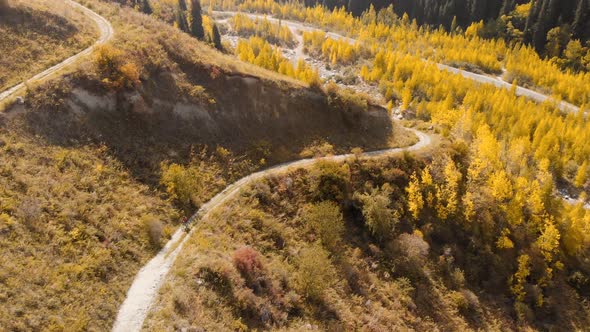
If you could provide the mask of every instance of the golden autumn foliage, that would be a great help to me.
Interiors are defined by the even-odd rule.
[[[386,8],[377,13],[371,10],[356,19],[343,8],[336,8],[331,11],[320,5],[313,7],[304,7],[301,3],[289,2],[282,4],[269,0],[249,0],[243,1],[225,0],[218,6],[222,9],[240,10],[268,14],[284,19],[289,19],[304,22],[356,37],[367,45],[367,49],[374,53],[381,49],[390,50],[458,67],[482,71],[496,76],[506,69],[505,78],[510,83],[516,78],[521,85],[527,85],[548,91],[561,99],[580,105],[590,102],[590,73],[575,73],[562,71],[558,64],[543,59],[530,47],[519,43],[509,46],[503,40],[495,39],[488,40],[480,37],[479,33],[483,26],[483,22],[474,23],[463,33],[447,32],[442,29],[435,29],[419,26],[405,17],[400,18],[395,15],[392,8]],[[526,10],[527,5],[517,7],[517,12]]]
[[[125,61],[122,51],[108,44],[98,47],[96,51],[95,50],[94,62],[97,68],[97,73],[100,77],[101,81],[105,87],[116,90],[136,86],[140,84],[140,75],[139,68],[134,63]]]
[[[514,275],[512,279],[512,284],[511,289],[517,300],[522,302],[524,300],[526,293],[524,289],[524,286],[527,278],[530,274],[530,268],[529,266],[530,262],[530,258],[527,254],[519,256],[518,261],[518,270]]]
[[[553,103],[538,103],[516,96],[516,84],[534,86],[574,102],[584,102],[588,87],[582,75],[563,72],[552,63],[541,59],[528,48],[480,38],[482,24],[476,23],[463,34],[459,29],[450,34],[442,30],[422,27],[404,17],[387,20],[385,16],[370,12],[359,18],[354,18],[341,9],[329,11],[322,7],[306,8],[293,2],[282,4],[267,0],[225,1],[216,3],[224,9],[236,9],[268,14],[280,19],[293,19],[341,33],[359,40],[354,43],[323,32],[304,32],[302,36],[307,53],[339,68],[348,66],[359,71],[362,79],[380,90],[391,107],[399,106],[409,116],[428,123],[449,142],[451,153],[437,156],[422,170],[412,169],[401,182],[408,186],[395,190],[385,185],[396,181],[375,170],[367,171],[374,177],[352,196],[359,223],[376,242],[387,245],[397,230],[423,235],[410,238],[414,246],[422,245],[418,238],[441,247],[452,241],[452,250],[461,250],[458,259],[470,277],[504,290],[503,295],[514,300],[518,318],[528,310],[544,310],[556,300],[555,293],[572,271],[581,268],[576,262],[583,260],[590,246],[588,212],[580,205],[566,205],[556,194],[557,183],[587,191],[590,124],[583,114],[563,114]],[[295,65],[283,57],[280,50],[269,43],[272,29],[261,20],[257,23],[243,15],[238,18],[234,28],[257,36],[238,43],[236,54],[242,60],[304,81],[315,80],[316,73],[302,60]],[[513,83],[509,90],[481,84],[440,69],[437,62],[498,76],[506,66],[507,72],[505,79]],[[346,178],[338,179],[335,193],[330,185],[312,186],[310,196],[340,200],[347,196]],[[334,244],[336,236],[321,234],[330,228],[314,222],[305,234],[313,240]],[[465,307],[465,299],[456,292],[450,296],[460,309]],[[326,293],[313,291],[306,296],[322,298]],[[450,258],[442,269],[455,268]],[[301,283],[298,292],[308,293]],[[547,73],[548,80],[542,78],[544,69]],[[498,272],[496,278],[487,275]]]
[[[245,14],[239,13],[230,19],[230,24],[233,30],[241,36],[247,37],[256,36],[261,38],[270,43],[279,45],[292,47],[295,43],[295,40],[290,28],[286,26],[280,26],[269,21],[266,17],[261,19],[257,18],[252,19]]]
[[[342,64],[347,65],[355,63],[360,58],[361,47],[359,41],[353,45],[344,40],[338,40],[330,38],[327,38],[325,33],[321,31],[306,32],[303,32],[303,40],[305,51],[313,55],[319,57],[332,64]]]
[[[236,47],[236,54],[240,60],[245,61],[284,75],[298,79],[311,85],[320,85],[320,80],[318,72],[302,60],[299,61],[296,66],[282,55],[281,50],[272,46],[262,38],[258,37],[252,37],[247,40],[240,40]]]
[[[410,183],[406,189],[406,192],[408,196],[408,209],[412,215],[414,219],[418,219],[420,213],[424,205],[424,202],[422,194],[420,190],[420,185],[418,177],[415,172],[410,179]]]

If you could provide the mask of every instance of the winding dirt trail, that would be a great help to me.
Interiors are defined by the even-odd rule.
[[[140,270],[128,292],[125,300],[120,309],[112,332],[131,332],[140,330],[152,304],[153,303],[162,284],[173,263],[187,241],[195,230],[194,227],[188,234],[180,227],[162,250],[146,265]],[[201,208],[191,219],[205,218],[216,208],[223,204],[250,184],[265,177],[292,169],[307,167],[321,161],[342,161],[355,156],[352,154],[306,159],[284,163],[262,171],[251,174],[230,185],[205,204]],[[405,151],[416,151],[431,145],[431,137],[417,130],[409,129],[414,132],[419,139],[417,143],[409,147],[389,149],[364,153],[361,157],[368,158],[376,158],[401,153]]]
[[[66,59],[60,63],[32,77],[27,80],[8,89],[0,93],[0,102],[4,101],[21,89],[25,87],[26,82],[40,80],[45,78],[72,64],[79,59],[89,54],[98,46],[110,40],[114,35],[114,30],[110,22],[106,19],[90,9],[72,0],[65,0],[66,3],[72,7],[80,10],[87,16],[95,22],[100,32],[100,36],[94,44],[82,51]]]

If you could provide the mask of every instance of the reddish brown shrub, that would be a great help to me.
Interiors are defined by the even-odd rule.
[[[250,278],[254,276],[263,269],[263,265],[261,260],[260,255],[257,251],[250,247],[243,247],[237,250],[236,250],[233,256],[233,261],[235,266],[245,278]]]

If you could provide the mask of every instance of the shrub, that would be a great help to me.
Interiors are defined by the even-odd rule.
[[[117,49],[110,45],[106,44],[96,48],[94,60],[96,66],[100,73],[104,74],[108,76],[117,71],[122,62],[123,54],[121,50]]]
[[[140,82],[140,72],[136,64],[128,62],[119,67],[119,71],[121,74],[122,82],[124,82],[125,86],[128,87],[135,86],[139,84]]]
[[[257,251],[250,247],[242,247],[234,252],[233,257],[233,261],[234,265],[246,279],[251,279],[260,273],[263,269],[263,265],[261,260],[260,255]]]
[[[465,283],[465,279],[464,274],[462,270],[458,268],[455,268],[451,273],[450,275],[452,286],[457,289],[461,288],[463,287]]]
[[[531,308],[526,304],[520,301],[516,301],[514,305],[514,309],[516,314],[517,319],[521,322],[529,322],[534,320],[534,314]]]
[[[399,236],[397,241],[397,245],[400,251],[400,253],[404,259],[414,263],[418,266],[422,266],[426,261],[430,248],[429,244],[425,241],[419,236],[414,234],[408,234],[406,233]]]
[[[328,252],[318,245],[313,245],[302,250],[299,257],[298,268],[294,282],[297,291],[305,295],[309,300],[316,301],[321,300],[325,290],[333,286],[335,282],[336,273],[329,257]]]
[[[116,90],[124,88],[130,88],[139,84],[140,84],[140,71],[136,64],[125,60],[126,56],[122,51],[108,44],[97,47],[94,60],[100,80],[106,88]]]
[[[323,161],[318,163],[313,169],[311,174],[314,182],[313,187],[313,192],[317,200],[327,200],[342,201],[348,197],[348,188],[350,180],[350,170],[347,164],[341,165],[335,162]]]
[[[215,100],[207,91],[203,86],[199,85],[195,85],[188,83],[179,83],[179,85],[186,93],[190,97],[191,101],[205,105],[210,104],[215,104]]]
[[[29,230],[36,230],[38,223],[40,217],[42,213],[42,209],[41,204],[38,199],[30,198],[24,200],[20,205],[17,211],[17,216]]]
[[[345,228],[343,217],[338,205],[331,201],[322,202],[306,206],[303,211],[302,218],[305,223],[320,239],[322,244],[330,251],[334,252],[340,240]]]
[[[257,315],[258,313],[259,298],[253,293],[251,289],[245,288],[242,288],[235,290],[234,294],[235,300],[234,304],[239,310],[241,314],[240,316],[248,316],[253,317]]]
[[[174,310],[177,312],[181,314],[187,314],[191,307],[191,299],[189,294],[186,290],[175,288],[173,292],[173,298]]]
[[[411,280],[405,277],[401,277],[397,279],[394,282],[396,288],[399,292],[401,299],[405,302],[411,302],[415,289],[412,284]]]
[[[456,291],[452,291],[447,294],[447,296],[453,309],[464,312],[467,308],[468,307],[468,303],[463,294],[463,293]]]
[[[33,110],[48,110],[56,112],[62,110],[66,104],[66,101],[71,91],[71,85],[64,81],[51,80],[43,83],[28,90],[27,103]]]
[[[164,226],[160,220],[151,215],[147,215],[142,218],[145,229],[149,239],[151,245],[155,248],[160,248],[162,239],[164,234]]]
[[[475,311],[479,309],[480,305],[479,299],[476,294],[475,295],[472,291],[465,289],[464,289],[460,292],[462,292],[464,297],[467,302],[467,309],[471,311]]]
[[[361,157],[364,152],[362,148],[358,147],[356,147],[352,149],[351,152],[357,159]]]
[[[362,211],[367,226],[372,234],[380,241],[382,241],[390,236],[399,217],[399,213],[398,213],[389,207],[391,202],[390,197],[393,191],[389,184],[385,184],[380,188],[372,188],[370,192],[365,194],[355,194],[355,199],[361,201],[363,206]]]
[[[226,266],[223,262],[215,261],[210,264],[206,266],[201,267],[198,272],[197,277],[209,284],[212,289],[216,292],[222,296],[227,297],[233,297],[233,285],[231,275],[232,273],[228,266]]]
[[[365,111],[369,111],[369,105],[371,104],[370,97],[364,94],[358,93],[350,89],[344,89],[340,88],[336,83],[331,82],[327,84],[325,89],[328,96],[328,102],[331,107],[339,109],[345,107],[357,110]]]
[[[300,157],[304,158],[321,157],[332,155],[335,153],[334,146],[327,142],[315,141],[311,146],[305,147],[301,153],[300,152]]]
[[[0,234],[4,233],[3,232],[11,230],[16,224],[16,221],[9,215],[5,213],[0,213]]]
[[[185,210],[190,211],[199,206],[210,197],[212,192],[215,192],[217,188],[223,185],[223,181],[220,181],[221,175],[221,171],[218,165],[214,163],[201,162],[193,161],[190,165],[186,166],[175,164],[168,164],[164,163],[161,165],[162,173],[160,182],[166,189],[169,195],[179,203]]]

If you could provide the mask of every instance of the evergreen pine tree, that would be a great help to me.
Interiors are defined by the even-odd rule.
[[[532,42],[534,30],[535,30],[535,25],[540,13],[542,5],[545,1],[539,0],[534,2],[528,14],[525,26],[523,39],[525,43],[529,44]]]
[[[329,8],[331,10],[335,8],[336,7],[342,6],[342,2],[341,4],[338,0],[322,0],[321,4],[325,7]]]
[[[190,33],[196,38],[200,40],[204,39],[205,35],[203,27],[203,22],[202,18],[200,0],[191,0],[191,9],[190,13],[191,17],[190,22]]]
[[[362,0],[350,0],[348,4],[348,11],[352,13],[354,16],[359,17],[367,8],[367,6],[366,1]]]
[[[515,1],[513,0],[504,0],[500,11],[500,15],[506,15],[510,13],[515,7]]]
[[[546,43],[546,37],[547,33],[546,28],[547,17],[549,12],[549,1],[544,0],[541,9],[537,22],[534,28],[532,43],[537,52],[541,53]]]
[[[153,12],[152,8],[149,2],[149,0],[142,0],[141,6],[141,10],[144,14],[151,15]]]
[[[484,0],[473,0],[472,2],[471,13],[471,17],[470,17],[472,21],[479,21],[485,18],[486,15],[485,10],[486,9],[485,5],[486,5]]]
[[[186,0],[178,0],[178,5],[179,9],[183,11],[187,11],[188,9],[186,2]]]
[[[584,36],[584,33],[588,24],[588,20],[590,19],[589,15],[588,6],[588,0],[579,0],[572,27],[573,37],[575,39],[582,39],[589,36]]]
[[[221,37],[220,33],[216,24],[213,24],[212,31],[212,40],[214,45],[216,49],[221,50],[223,50],[223,47],[221,41]]]
[[[176,18],[175,22],[178,28],[183,31],[188,33],[189,29],[187,21],[185,14],[185,12],[180,9],[180,3],[178,3],[176,10]]]

